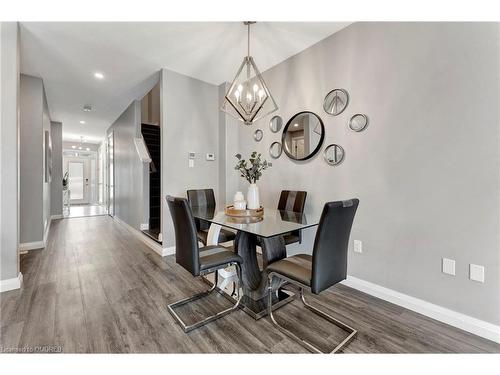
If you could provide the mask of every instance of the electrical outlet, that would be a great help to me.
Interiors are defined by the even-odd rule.
[[[442,258],[442,271],[443,273],[455,276],[455,260],[446,258]]]
[[[362,253],[362,241],[358,240],[354,240],[353,245],[354,252],[358,253]]]
[[[469,264],[469,279],[483,283],[484,283],[484,270],[485,272],[484,266],[477,265],[473,264]]]

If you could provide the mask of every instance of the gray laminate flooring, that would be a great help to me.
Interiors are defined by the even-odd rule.
[[[13,348],[55,347],[69,353],[187,353],[304,353],[304,349],[278,332],[266,318],[256,321],[241,310],[188,334],[184,333],[166,310],[167,304],[206,289],[207,285],[176,264],[173,256],[161,258],[109,216],[98,216],[53,221],[46,249],[32,251],[22,256],[21,267],[24,279],[23,289],[1,293],[1,321],[0,345],[3,351]],[[309,297],[310,301],[322,307],[359,331],[358,336],[343,352],[350,353],[454,353],[500,352],[500,345],[473,335],[339,284],[319,296]],[[344,332],[310,313],[296,300],[278,311],[277,316],[290,328],[325,349],[332,348],[343,338]],[[189,319],[227,307],[229,302],[217,294],[179,311]]]

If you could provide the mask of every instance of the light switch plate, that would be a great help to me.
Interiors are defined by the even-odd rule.
[[[470,264],[469,267],[469,276],[471,280],[477,281],[483,283],[484,283],[484,270],[485,272],[484,266],[472,264]]]
[[[443,273],[455,276],[455,260],[450,259],[446,258],[442,258],[442,271]]]
[[[354,252],[358,253],[362,253],[362,241],[358,240],[354,240],[353,242],[353,246]]]

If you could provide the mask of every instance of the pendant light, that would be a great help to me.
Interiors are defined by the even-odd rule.
[[[250,53],[250,26],[257,22],[249,21],[243,22],[247,27],[247,56],[244,57],[243,61],[238,70],[234,79],[227,92],[221,109],[247,125],[251,125],[255,121],[270,113],[276,111],[278,107],[265,82]]]

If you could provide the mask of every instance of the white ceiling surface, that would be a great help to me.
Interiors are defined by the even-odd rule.
[[[52,120],[62,122],[64,138],[79,140],[82,135],[86,141],[101,141],[105,131],[133,100],[141,97],[153,86],[160,68],[166,68],[217,85],[233,79],[237,68],[246,52],[246,28],[241,22],[135,23],[92,22],[88,23],[69,22],[65,23],[40,22],[36,23],[21,23],[21,69],[23,73],[43,78]],[[251,53],[262,72],[345,27],[349,23],[330,22],[262,22],[251,26]],[[102,72],[106,78],[100,80],[94,79],[93,72]],[[92,105],[93,111],[89,113],[83,112],[82,107],[86,104]],[[80,119],[87,122],[83,125],[79,124]]]

